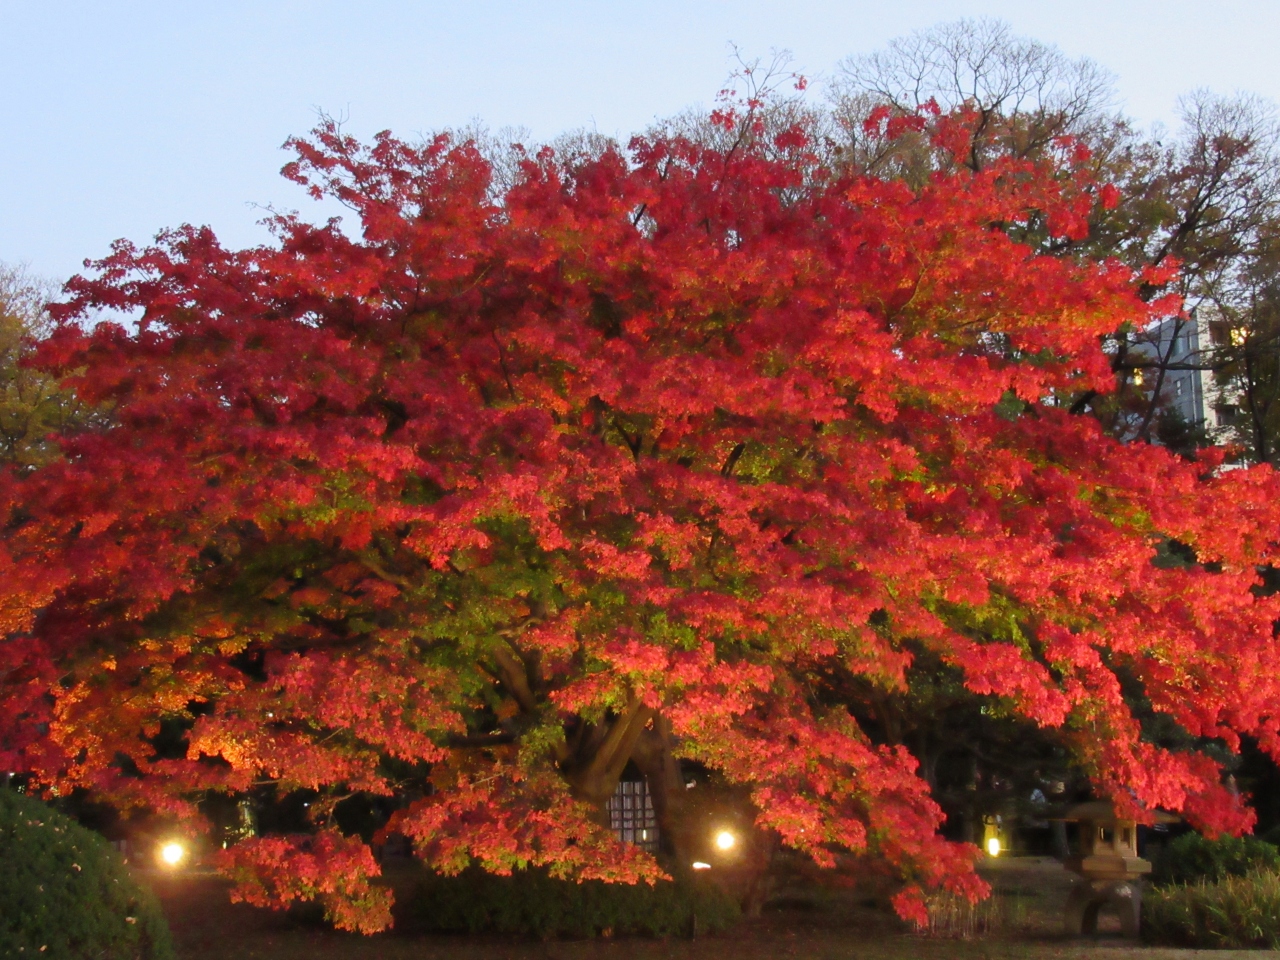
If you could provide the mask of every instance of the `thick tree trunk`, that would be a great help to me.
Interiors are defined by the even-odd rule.
[[[657,715],[641,734],[632,752],[632,758],[648,783],[659,831],[661,850],[681,864],[686,864],[692,860],[692,830],[696,828],[687,814],[686,788],[680,766],[673,752],[674,744],[669,722],[662,715]]]
[[[562,769],[575,797],[591,805],[603,823],[607,825],[606,803],[615,791],[622,774],[635,748],[635,744],[654,715],[652,710],[633,697],[624,712],[607,724],[596,725],[574,737]]]

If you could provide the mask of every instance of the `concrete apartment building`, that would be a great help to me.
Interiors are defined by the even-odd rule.
[[[1214,352],[1214,347],[1228,342],[1232,332],[1211,307],[1201,306],[1191,311],[1188,318],[1168,318],[1153,324],[1131,343],[1130,351],[1170,365],[1165,371],[1160,386],[1161,399],[1165,405],[1176,410],[1187,424],[1202,427],[1211,443],[1226,443],[1242,412],[1240,389],[1230,382],[1219,382],[1211,371],[1202,369],[1178,369],[1182,366],[1206,366]],[[1134,382],[1141,376],[1141,384],[1148,394],[1156,388],[1160,372],[1154,368],[1135,372]]]

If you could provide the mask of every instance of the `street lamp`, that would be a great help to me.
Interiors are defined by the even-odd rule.
[[[732,832],[722,829],[716,833],[714,840],[715,846],[722,851],[729,851],[736,845],[736,837]]]

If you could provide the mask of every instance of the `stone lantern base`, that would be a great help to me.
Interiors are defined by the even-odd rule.
[[[1104,909],[1112,911],[1119,916],[1122,935],[1126,937],[1137,937],[1140,929],[1142,890],[1141,881],[1136,879],[1086,879],[1078,880],[1069,894],[1065,909],[1065,933],[1069,936],[1078,936],[1096,933],[1099,913]]]

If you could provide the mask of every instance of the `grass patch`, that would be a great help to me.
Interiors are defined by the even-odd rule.
[[[1242,876],[1226,876],[1218,880],[1176,885],[1150,890],[1144,898],[1142,924],[1144,937],[1151,942],[1199,948],[1230,949],[1280,949],[1280,874],[1272,871],[1258,871]]]

